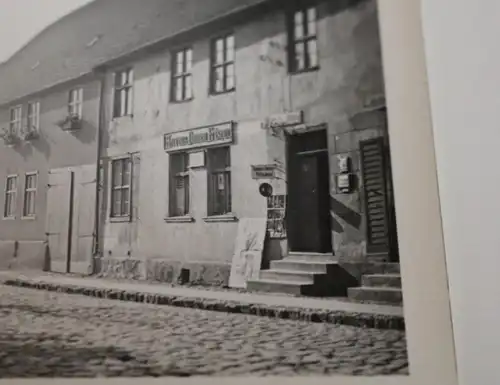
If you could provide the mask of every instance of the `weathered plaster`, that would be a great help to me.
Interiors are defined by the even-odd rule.
[[[290,111],[303,111],[306,125],[327,125],[332,175],[331,194],[360,217],[355,226],[337,217],[339,227],[332,234],[335,253],[347,258],[358,258],[364,255],[364,227],[360,193],[338,195],[335,186],[336,154],[350,153],[359,175],[357,141],[382,132],[379,126],[373,125],[356,131],[351,119],[384,93],[380,48],[375,0],[355,2],[352,8],[339,10],[337,2],[327,2],[320,5],[319,38],[320,71],[292,75],[288,74],[286,63],[286,35],[284,14],[277,12],[265,15],[257,21],[235,27],[236,53],[236,92],[215,96],[209,95],[209,38],[192,43],[193,57],[194,100],[183,103],[170,103],[170,57],[167,51],[129,63],[134,69],[134,116],[111,120],[113,72],[108,72],[106,90],[108,133],[105,152],[108,157],[119,156],[131,152],[139,152],[141,159],[140,179],[134,181],[140,188],[140,194],[132,199],[138,213],[132,223],[105,223],[103,257],[108,258],[123,258],[129,255],[140,260],[163,259],[173,266],[177,263],[230,263],[237,231],[237,223],[205,223],[207,201],[206,192],[206,171],[202,169],[191,172],[191,214],[195,221],[188,223],[164,223],[168,205],[168,155],[162,150],[162,135],[167,132],[220,123],[231,120],[236,122],[236,141],[231,147],[233,211],[238,218],[265,215],[265,200],[257,192],[257,182],[250,177],[250,165],[279,161],[285,164],[285,143],[261,130],[261,123],[268,115]],[[276,181],[275,188],[286,192],[286,183]]]

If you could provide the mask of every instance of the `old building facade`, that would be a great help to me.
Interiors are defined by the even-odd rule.
[[[4,193],[2,219],[0,223],[0,251],[2,267],[19,270],[28,269],[44,269],[63,272],[91,272],[91,261],[93,242],[96,187],[97,136],[99,120],[100,80],[91,78],[81,78],[53,89],[32,94],[4,105],[0,110],[0,126],[3,130],[0,154],[0,185]]]
[[[102,212],[102,275],[175,281],[188,269],[191,281],[210,283],[227,283],[239,219],[266,217],[268,213],[267,200],[259,194],[259,182],[269,182],[277,198],[286,201],[286,218],[277,221],[280,231],[272,236],[266,247],[266,260],[284,259],[290,251],[333,254],[348,264],[365,262],[368,254],[376,254],[376,260],[388,260],[388,233],[367,222],[371,207],[367,202],[363,178],[371,169],[384,175],[378,182],[386,184],[383,200],[375,202],[383,212],[378,219],[382,226],[390,226],[390,170],[377,160],[387,144],[382,66],[375,1],[277,3],[249,9],[183,33],[175,34],[161,44],[112,61],[103,67],[106,77],[105,95],[107,134],[103,174],[105,183]],[[252,166],[273,165],[275,178],[256,180],[252,177]],[[368,164],[371,156],[376,164]]]
[[[336,278],[344,288],[358,284],[368,262],[397,262],[397,247],[385,110],[384,86],[376,0],[316,1],[252,0],[183,1],[180,9],[176,3],[155,0],[142,7],[134,0],[99,0],[69,16],[65,22],[79,32],[80,48],[61,60],[66,71],[50,81],[59,85],[41,93],[40,136],[28,143],[33,152],[23,153],[25,146],[8,148],[0,154],[6,206],[11,207],[13,184],[9,176],[23,175],[33,169],[40,173],[41,192],[36,196],[39,212],[33,221],[17,218],[1,223],[0,236],[7,248],[18,248],[16,240],[48,242],[53,269],[70,272],[73,258],[79,272],[94,272],[104,276],[224,285],[228,283],[239,223],[248,218],[268,218],[263,268],[297,255],[305,268],[316,268],[315,261],[335,262],[349,278]],[[83,124],[76,134],[63,131],[53,123],[63,118],[76,85],[83,84]],[[1,115],[6,125],[16,125],[19,114],[11,97]],[[68,214],[53,214],[56,203],[77,198],[85,203],[68,205]],[[81,236],[72,224],[81,209],[85,214],[85,230]],[[264,274],[250,282],[249,289],[269,284]],[[52,185],[67,184],[72,187],[51,195]],[[74,166],[82,166],[86,179],[79,180]],[[80,199],[74,183],[88,186]],[[63,237],[53,226],[71,229]],[[90,19],[94,24],[92,30],[85,26]],[[45,259],[33,256],[36,265]]]

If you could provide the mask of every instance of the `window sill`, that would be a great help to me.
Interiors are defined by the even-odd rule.
[[[298,75],[307,73],[311,72],[315,72],[320,70],[320,66],[316,66],[314,67],[298,70],[289,70],[289,74],[293,76],[294,75]]]
[[[203,220],[208,223],[219,222],[237,222],[238,218],[233,214],[226,214],[222,215],[217,215],[205,217],[204,216]]]
[[[215,90],[210,91],[210,96],[214,96],[213,97],[222,95],[227,94],[234,93],[236,91],[236,87],[234,87],[234,88],[226,90],[220,91],[213,91]]]
[[[16,220],[16,217],[14,216],[11,216],[7,217],[3,217],[2,220],[7,221],[12,221]]]
[[[120,223],[131,222],[131,220],[129,216],[126,216],[122,217],[110,217],[109,220],[112,223]]]
[[[167,217],[163,220],[167,223],[190,223],[194,222],[194,218],[193,218],[190,216],[179,216],[177,217]]]
[[[180,100],[171,99],[170,102],[170,104],[176,105],[179,104],[183,104],[191,102],[194,100],[194,97],[191,97],[191,98]]]
[[[127,114],[129,115],[117,116],[113,117],[112,120],[113,121],[117,121],[126,120],[124,119],[132,120],[134,116],[133,114]]]
[[[32,220],[30,221],[36,220],[36,216],[23,216],[22,215],[21,220]]]

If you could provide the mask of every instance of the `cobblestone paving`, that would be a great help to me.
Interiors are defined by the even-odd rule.
[[[107,300],[4,286],[0,286],[0,377],[59,377],[205,375],[328,375],[332,374],[361,375],[408,374],[406,345],[404,332],[388,330],[365,329],[342,326],[275,319],[263,317]]]

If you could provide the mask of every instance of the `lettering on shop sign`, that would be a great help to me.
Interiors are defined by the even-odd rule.
[[[164,135],[164,151],[169,152],[178,151],[201,147],[232,143],[233,141],[233,121],[212,126],[203,127],[169,133]]]
[[[253,165],[251,166],[252,176],[253,179],[271,179],[275,178],[275,171],[277,167],[275,164],[268,164],[264,165]]]

